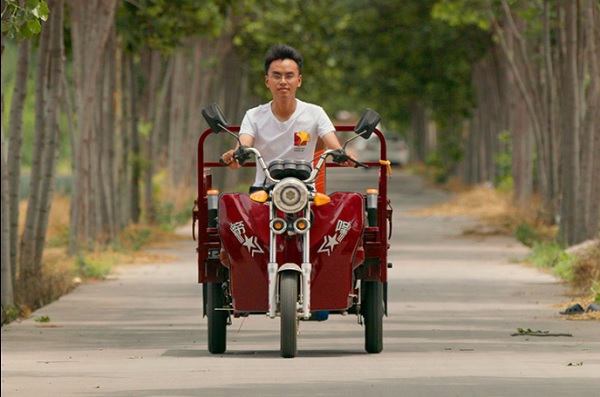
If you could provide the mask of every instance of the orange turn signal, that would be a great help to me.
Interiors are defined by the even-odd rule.
[[[268,193],[267,192],[263,190],[258,190],[260,191],[256,191],[250,194],[250,198],[254,201],[259,203],[263,203],[267,201],[268,197]]]
[[[327,204],[331,201],[330,197],[324,194],[320,193],[315,193],[315,195],[313,201],[314,205],[317,206],[321,206]]]

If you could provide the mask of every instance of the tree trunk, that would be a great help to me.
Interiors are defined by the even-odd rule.
[[[168,172],[172,186],[177,186],[183,182],[183,169],[184,159],[186,151],[184,149],[189,143],[185,142],[186,134],[187,108],[186,104],[189,97],[188,63],[187,51],[180,49],[174,55],[174,69],[172,83],[171,96],[168,135]]]
[[[580,84],[577,65],[578,38],[577,33],[577,4],[571,0],[566,0],[561,3],[564,10],[565,24],[562,30],[564,47],[561,51],[561,130],[560,158],[561,162],[561,195],[559,237],[562,242],[569,245],[582,241],[583,234],[582,229],[583,222],[581,208],[582,203],[581,197],[580,128],[580,109],[581,103],[579,94]]]
[[[0,296],[2,311],[2,316],[4,316],[4,308],[14,307],[13,282],[11,259],[10,231],[9,186],[9,180],[7,162],[7,149],[5,145],[3,126],[2,128],[1,135],[1,160],[2,164],[1,191],[1,264],[0,272],[1,284],[1,292]],[[2,102],[1,111],[4,112],[4,102],[2,97]],[[4,317],[2,317],[2,324],[4,324]]]
[[[543,202],[543,211],[547,220],[552,220],[556,214],[556,204],[557,196],[555,174],[557,167],[554,156],[556,144],[555,134],[548,123],[550,110],[544,107],[545,100],[538,84],[541,71],[540,67],[530,55],[527,43],[523,35],[525,28],[522,21],[513,19],[513,14],[506,0],[502,0],[502,4],[506,21],[505,25],[501,26],[490,11],[490,18],[500,46],[507,62],[514,77],[515,84],[521,94],[524,101],[534,135],[538,156],[539,187]],[[514,48],[507,43],[507,37],[514,37],[516,40]],[[542,79],[542,88],[551,83]],[[532,45],[537,47],[536,42]]]
[[[97,120],[100,116],[95,101],[99,93],[99,70],[107,41],[113,25],[116,6],[116,0],[91,0],[83,2],[75,0],[69,0],[73,45],[73,64],[78,114],[78,128],[79,134],[76,146],[77,157],[73,159],[76,169],[73,187],[74,191],[73,214],[70,225],[69,254],[75,254],[80,243],[91,244],[102,234],[97,188],[101,170],[98,166],[98,155],[96,151],[98,141]]]
[[[156,222],[156,211],[154,201],[154,194],[153,183],[155,159],[153,155],[154,150],[153,143],[152,124],[159,110],[156,105],[160,92],[160,82],[163,77],[162,59],[158,51],[147,50],[142,53],[142,58],[144,74],[145,80],[149,82],[145,87],[141,96],[140,117],[141,122],[149,127],[150,131],[143,136],[141,144],[144,160],[144,167],[142,167],[142,177],[144,189],[144,199],[145,217],[147,222],[152,223]]]
[[[130,93],[129,98],[131,102],[130,107],[130,120],[131,164],[130,194],[131,212],[131,220],[135,223],[139,223],[141,215],[141,198],[140,187],[142,173],[141,162],[142,164],[140,138],[138,128],[138,108],[136,104],[139,96],[136,81],[135,65],[131,56],[126,56],[125,70],[128,70],[128,86],[127,88]]]
[[[18,268],[19,226],[19,212],[22,145],[22,122],[23,110],[27,92],[28,75],[30,60],[30,40],[25,40],[18,45],[18,57],[10,116],[9,133],[10,138],[8,147],[9,147],[7,163],[8,180],[8,214],[7,218],[10,225],[10,229],[8,234],[9,238],[10,265],[12,276],[12,282],[14,286],[16,274]]]
[[[586,159],[582,160],[585,166],[582,183],[584,188],[585,205],[583,218],[585,225],[585,239],[598,238],[600,222],[600,112],[597,111],[600,107],[600,12],[596,0],[587,0],[583,6],[585,23],[584,27],[586,43],[585,53],[589,63],[589,84],[587,90],[586,105],[582,128],[583,142],[588,142],[582,145],[585,149]]]
[[[20,269],[17,291],[20,301],[30,304],[37,301],[37,287],[41,273],[42,259],[50,210],[53,194],[53,187],[59,148],[58,111],[56,104],[60,102],[62,92],[63,66],[63,0],[48,1],[52,14],[42,31],[44,45],[40,45],[40,57],[37,92],[39,96],[36,100],[36,119],[36,139],[34,151],[39,157],[35,159],[32,168],[30,184],[30,197],[27,210],[26,225],[21,243]]]

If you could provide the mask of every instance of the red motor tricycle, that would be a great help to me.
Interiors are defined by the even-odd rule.
[[[203,284],[203,303],[208,322],[208,349],[213,355],[226,351],[226,329],[232,318],[258,314],[280,319],[280,354],[287,358],[296,356],[299,321],[324,320],[334,314],[354,314],[365,329],[365,350],[370,353],[380,353],[383,348],[383,316],[387,314],[387,275],[388,231],[393,210],[387,196],[387,171],[385,137],[376,127],[381,117],[368,108],[354,128],[356,135],[346,141],[343,149],[324,151],[313,164],[300,161],[276,160],[267,165],[257,149],[240,145],[234,156],[243,166],[262,166],[268,181],[268,188],[251,193],[220,193],[212,187],[211,167],[225,167],[222,161],[206,162],[204,154],[204,140],[213,133],[225,132],[237,138],[238,127],[229,127],[217,105],[213,103],[202,112],[210,127],[201,135],[198,145],[198,194],[193,213],[193,234],[198,236],[198,281]],[[365,194],[349,191],[326,194],[315,189],[314,183],[330,156],[333,160],[327,167],[333,167],[349,159],[359,167],[380,166],[377,188],[367,190]],[[374,133],[379,137],[381,144],[381,161],[365,164],[352,160],[345,152],[346,144],[357,137],[367,138]],[[352,131],[352,127],[340,126],[337,131]],[[255,157],[255,163],[246,163],[251,154]]]

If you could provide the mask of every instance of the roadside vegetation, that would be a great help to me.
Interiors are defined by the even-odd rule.
[[[415,214],[445,216],[472,216],[480,221],[477,225],[463,231],[464,235],[485,236],[497,235],[512,236],[530,249],[529,255],[518,259],[522,264],[535,267],[548,272],[564,281],[570,288],[569,301],[564,303],[565,308],[575,303],[579,303],[586,308],[592,303],[600,304],[600,237],[571,247],[561,245],[557,236],[558,229],[556,225],[549,224],[541,214],[541,200],[533,200],[528,208],[518,209],[513,204],[513,192],[508,182],[496,187],[491,183],[472,186],[465,186],[453,178],[442,184],[436,183],[439,172],[435,167],[421,166],[414,166],[408,171],[422,175],[431,183],[438,187],[453,193],[453,198],[446,202],[416,211]],[[590,312],[568,317],[570,319],[585,319],[600,320],[600,312]]]
[[[53,201],[50,214],[46,248],[42,260],[42,273],[36,288],[36,297],[26,305],[12,306],[6,309],[2,307],[2,325],[28,316],[34,311],[73,291],[79,285],[103,281],[113,275],[116,267],[151,263],[166,262],[173,260],[170,256],[153,253],[152,250],[171,246],[181,240],[191,238],[186,235],[179,234],[177,229],[185,225],[191,218],[191,204],[196,194],[190,187],[189,191],[183,192],[179,189],[177,194],[161,193],[162,202],[158,205],[159,211],[158,223],[151,225],[133,224],[125,228],[114,243],[108,245],[99,243],[96,248],[73,256],[67,254],[70,202],[69,196],[64,194],[56,196]],[[27,202],[23,200],[21,214],[25,214]],[[21,218],[20,229],[24,223]]]

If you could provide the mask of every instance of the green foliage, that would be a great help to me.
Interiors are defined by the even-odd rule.
[[[190,215],[189,208],[182,210],[177,210],[175,205],[169,201],[165,203],[161,203],[157,205],[156,212],[156,221],[164,230],[171,231],[175,229],[175,227],[182,225],[189,221]]]
[[[537,231],[525,223],[520,223],[517,227],[515,233],[516,239],[526,246],[531,247],[536,243],[540,241],[540,238]]]
[[[432,10],[432,17],[446,22],[455,27],[466,25],[472,25],[476,26],[482,30],[487,31],[490,29],[490,23],[486,13],[486,3],[479,0],[438,0]]]
[[[2,11],[2,17],[1,30],[8,38],[20,41],[36,36],[41,32],[41,22],[47,20],[49,13],[49,8],[44,0],[28,0],[24,2],[17,0],[5,0],[5,7]]]
[[[498,138],[501,144],[501,150],[493,156],[496,167],[495,186],[506,185],[507,181],[510,181],[510,185],[512,185],[512,145],[511,136],[509,131],[505,131],[499,134]]]
[[[355,65],[357,73],[349,73],[347,83],[366,82],[360,85],[360,92],[384,116],[384,120],[393,119],[410,119],[411,107],[416,100],[433,110],[433,119],[447,126],[455,124],[455,119],[467,115],[474,102],[471,84],[471,69],[474,62],[482,57],[491,42],[489,34],[476,27],[468,26],[452,26],[444,20],[432,18],[432,10],[436,2],[432,0],[406,2],[372,1],[354,1],[352,28],[344,48],[348,65]]]
[[[573,265],[577,262],[577,257],[568,255],[556,242],[535,242],[532,247],[532,252],[527,256],[526,260],[534,265],[538,267],[551,269],[555,275],[569,282],[573,277]]]
[[[444,162],[439,152],[435,151],[428,154],[426,159],[425,164],[429,169],[430,175],[434,183],[441,184],[447,181],[448,176],[445,169]]]
[[[600,304],[600,281],[593,281],[592,285],[590,288],[591,292],[594,297],[594,302]]]
[[[18,307],[14,306],[2,306],[1,311],[2,309],[2,325],[10,323],[20,317],[20,311]]]
[[[224,27],[224,7],[226,2],[215,0],[211,1],[207,0],[200,2],[193,0],[140,0],[133,2],[123,2],[117,12],[117,29],[121,37],[124,48],[132,52],[137,52],[140,47],[147,46],[167,54],[180,45],[185,38],[202,35],[213,37],[217,37],[219,33]]]
[[[48,316],[41,316],[34,319],[34,321],[38,323],[49,323],[50,321],[50,317]]]
[[[131,227],[124,230],[119,237],[119,241],[121,248],[130,249],[128,250],[138,251],[150,240],[151,236],[151,231],[149,228],[141,227]]]
[[[95,278],[102,279],[106,277],[111,271],[113,264],[111,260],[103,259],[96,260],[96,259],[87,258],[83,255],[77,256],[76,265],[77,270],[82,277],[87,278]]]

